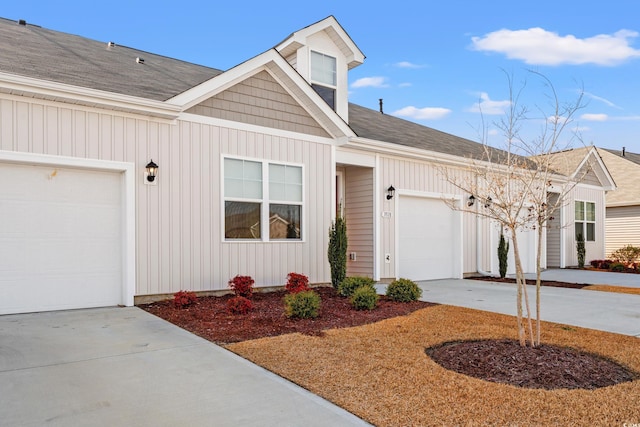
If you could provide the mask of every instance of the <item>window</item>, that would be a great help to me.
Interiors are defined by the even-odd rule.
[[[225,239],[286,240],[300,240],[303,197],[302,167],[268,162],[224,158]]]
[[[336,58],[313,51],[311,51],[311,76],[312,86],[331,108],[335,110],[335,98],[337,82],[337,73]]]
[[[575,237],[577,241],[580,235],[582,235],[586,241],[595,241],[595,203],[591,202],[575,201]]]

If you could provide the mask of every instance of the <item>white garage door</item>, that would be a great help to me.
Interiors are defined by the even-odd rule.
[[[118,173],[15,164],[0,163],[0,314],[94,307],[116,305],[122,302],[123,285],[123,214],[122,175]]]
[[[460,238],[459,224],[457,220],[459,213],[452,210],[440,199],[400,196],[398,221],[399,233],[398,249],[399,253],[399,276],[415,280],[427,280],[460,277],[459,270],[461,263]]]

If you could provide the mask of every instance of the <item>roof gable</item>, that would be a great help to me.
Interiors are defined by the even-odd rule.
[[[606,190],[614,190],[616,186],[614,181],[603,161],[598,151],[595,147],[581,147],[548,154],[550,158],[549,165],[553,170],[572,179],[576,179],[585,184],[600,186]]]
[[[636,162],[630,159],[634,157],[640,161],[640,155],[632,153],[625,153],[625,157],[618,155],[619,151],[603,149],[598,149],[606,166],[610,172],[617,186],[617,190],[607,194],[607,206],[640,205],[640,187],[638,184],[640,181],[640,162]]]

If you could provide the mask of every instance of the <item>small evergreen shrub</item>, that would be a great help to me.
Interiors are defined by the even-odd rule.
[[[579,268],[584,268],[586,250],[584,237],[582,234],[578,234],[577,239],[576,247],[577,251],[578,264]]]
[[[610,268],[612,270],[610,271],[619,272],[624,272],[626,269],[625,265],[621,263],[613,263]]]
[[[237,275],[227,283],[237,297],[241,297],[250,298],[253,292],[253,286],[255,282],[250,276],[245,276]]]
[[[253,305],[251,301],[247,298],[242,296],[236,296],[229,299],[226,304],[226,308],[228,313],[233,314],[244,315],[253,309]]]
[[[337,289],[339,283],[343,281],[346,276],[347,252],[348,241],[347,234],[347,227],[345,219],[342,216],[338,215],[335,221],[331,226],[329,233],[329,241],[327,254],[330,267],[332,286]]]
[[[498,249],[499,270],[500,278],[504,278],[506,275],[508,263],[508,258],[509,244],[504,237],[504,234],[501,232],[499,244]]]
[[[197,301],[197,297],[195,293],[190,291],[180,290],[173,295],[173,303],[176,308],[184,308],[189,306]]]
[[[288,274],[287,281],[285,288],[289,293],[297,293],[309,290],[309,281],[308,277],[302,274],[298,274],[293,272]]]
[[[340,282],[337,289],[337,293],[341,296],[346,297],[350,297],[358,287],[366,286],[371,288],[375,293],[374,283],[375,283],[373,279],[366,277],[355,276],[351,277],[348,277]]]
[[[377,305],[379,297],[374,288],[365,285],[357,288],[353,293],[350,301],[353,306],[356,310],[373,310]]]
[[[389,284],[386,291],[386,296],[394,301],[401,302],[409,302],[418,300],[422,294],[422,289],[414,282],[408,279],[401,279],[395,280],[390,284]]]
[[[287,317],[293,317],[306,319],[307,318],[314,318],[318,317],[321,301],[320,295],[313,291],[309,290],[287,294],[284,299],[285,309],[285,313]]]

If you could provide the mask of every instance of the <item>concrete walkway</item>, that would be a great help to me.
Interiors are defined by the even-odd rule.
[[[226,426],[363,426],[368,424],[351,414],[321,398],[219,347],[135,307],[128,307],[0,316],[0,426]]]
[[[541,314],[543,320],[558,323],[635,336],[640,337],[640,295],[635,295],[551,287],[541,287]],[[516,289],[514,284],[500,283],[463,279],[447,279],[418,282],[423,291],[421,300],[511,315],[516,315]],[[534,310],[535,286],[527,286]],[[384,285],[379,285],[379,291],[384,292]]]

